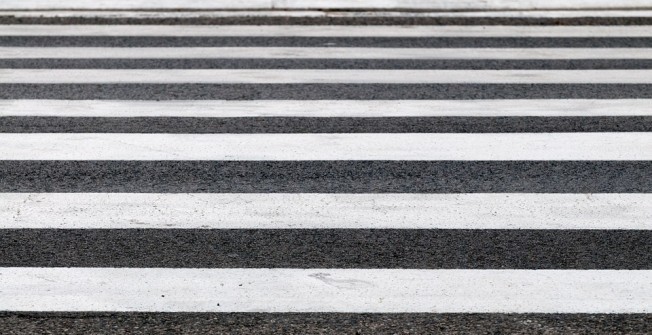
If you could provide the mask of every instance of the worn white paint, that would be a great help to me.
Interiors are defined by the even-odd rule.
[[[518,10],[502,11],[498,10],[484,11],[402,11],[359,11],[351,10],[347,11],[309,10],[221,10],[213,11],[209,10],[193,11],[167,11],[163,10],[151,11],[146,10],[130,11],[95,10],[42,10],[4,11],[0,10],[0,16],[6,16],[23,18],[28,17],[56,17],[67,18],[71,17],[116,18],[135,18],[139,19],[156,18],[209,18],[232,17],[313,17],[396,17],[421,18],[425,17],[496,18],[562,18],[595,17],[652,17],[652,11],[642,9],[630,10]]]
[[[484,133],[462,134],[247,134],[129,134],[81,133],[76,134],[56,133],[6,133],[0,134],[0,159],[7,160],[263,160],[652,160],[652,132],[626,132],[620,133]]]
[[[363,84],[373,83],[400,84],[423,84],[427,83],[456,84],[472,83],[483,84],[545,84],[549,83],[570,84],[576,83],[607,84],[652,84],[652,70],[287,70],[259,70],[239,69],[233,70],[197,69],[148,70],[132,69],[128,70],[116,69],[107,70],[87,69],[0,69],[0,83],[65,84],[80,84],[89,83],[105,84],[114,83],[119,84],[136,83],[171,84],[196,83],[219,84],[290,84],[313,83],[340,83]]]
[[[579,59],[652,59],[652,48],[339,48],[335,47],[321,48],[281,47],[194,47],[190,48],[158,47],[129,48],[77,47],[0,47],[0,59],[45,59],[49,58],[66,59],[186,59],[213,58],[296,59],[518,59],[539,60],[558,59],[562,60]]]
[[[465,26],[443,25],[386,26],[288,25],[269,25],[261,26],[239,25],[80,25],[0,25],[0,36],[188,36],[246,36],[279,37],[284,36],[293,37],[600,37],[652,37],[652,26],[511,26]]]
[[[545,9],[599,9],[646,8],[652,7],[650,0],[497,0],[358,0],[354,1],[346,0],[248,0],[244,1],[232,0],[195,0],[191,1],[183,0],[67,0],[63,1],[51,0],[3,0],[0,4],[0,9],[7,10],[23,10],[68,9],[86,10],[95,9],[210,9],[257,9],[261,10],[282,9],[331,9],[357,9],[390,10],[402,9],[415,10],[522,10]]]
[[[535,99],[513,100],[305,100],[252,100],[244,101],[222,100],[173,100],[169,101],[105,100],[0,100],[0,116],[108,117],[435,117],[450,116],[473,117],[517,116],[652,116],[652,99],[601,99],[539,100]]]
[[[21,311],[126,311],[149,312],[309,312],[406,313],[652,313],[652,270],[423,270],[401,269],[176,269],[154,268],[0,268],[0,310]]]
[[[0,229],[128,229],[132,228],[181,229],[620,229],[652,230],[652,194],[390,194],[173,194],[119,193],[0,193]]]

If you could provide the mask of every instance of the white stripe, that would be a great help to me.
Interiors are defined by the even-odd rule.
[[[95,18],[108,18],[112,19],[121,18],[191,18],[242,17],[326,17],[331,15],[331,13],[317,10],[297,10],[293,11],[281,10],[216,10],[187,11],[141,10],[136,11],[96,10],[3,10],[0,6],[0,16],[14,17],[18,18],[35,17],[42,17],[51,18],[55,17],[66,18],[74,17]],[[624,10],[614,11],[606,10],[600,11],[591,11],[588,13],[598,13],[603,16],[605,12],[610,13],[616,16],[632,16],[631,11]],[[359,15],[380,14],[376,12],[356,12],[350,11],[348,15],[359,13]],[[641,11],[643,16],[648,15],[652,16],[652,11]],[[409,12],[408,15],[422,14],[417,12]],[[576,14],[576,11],[570,11],[568,15]],[[343,13],[334,13],[336,15]]]
[[[0,116],[108,117],[432,117],[449,116],[472,117],[519,116],[652,116],[652,100],[648,99],[544,100],[533,100],[309,100],[305,101],[285,100],[228,101],[222,100],[174,101],[75,100],[0,100]]]
[[[37,134],[5,133],[0,135],[0,159],[7,160],[263,160],[652,160],[652,132],[630,133],[508,133],[452,134],[106,134],[102,133],[72,134],[59,133]]]
[[[126,0],[69,0],[63,1],[41,0],[3,0],[0,4],[0,9],[20,10],[49,9],[267,9],[363,9],[376,10],[399,9],[422,10],[516,10],[553,9],[595,9],[650,8],[652,5],[649,0],[531,0],[525,1],[503,0],[467,0],[463,1],[455,0],[360,0],[353,1],[347,0],[249,0],[245,1],[231,0]]]
[[[648,10],[636,9],[638,10],[538,10],[516,11],[466,11],[462,12],[450,11],[429,11],[425,12],[413,11],[334,11],[307,10],[225,10],[213,11],[209,10],[195,11],[149,11],[145,10],[133,11],[119,11],[103,10],[99,11],[87,10],[53,10],[41,11],[37,10],[19,11],[0,11],[0,16],[16,17],[20,18],[29,17],[57,17],[66,18],[70,17],[116,18],[210,18],[233,17],[324,17],[345,18],[349,17],[364,18],[372,17],[403,18],[454,17],[467,18],[472,17],[493,18],[564,18],[643,17],[652,17],[652,11]]]
[[[508,18],[518,17],[527,18],[548,18],[625,17],[652,17],[652,11],[648,10],[636,9],[638,10],[538,10],[516,11],[466,11],[462,12],[448,11],[430,11],[426,12],[410,11],[343,11],[295,10],[291,11],[283,10],[225,10],[213,11],[209,10],[195,11],[149,11],[145,10],[133,11],[119,11],[103,10],[99,11],[87,10],[76,10],[72,11],[60,10],[53,10],[41,11],[37,10],[19,11],[0,11],[0,16],[17,17],[21,18],[28,17],[80,17],[109,18],[113,19],[120,18],[210,18],[233,17],[326,17],[345,18],[349,17],[364,18],[372,17],[405,18],[454,17],[467,18],[471,17]]]
[[[652,194],[150,194],[128,193],[0,193],[0,229],[128,229],[132,228],[181,229],[629,229],[652,230]]]
[[[508,83],[539,84],[551,83],[568,84],[576,83],[633,84],[652,84],[652,70],[286,70],[248,70],[244,69],[232,70],[195,69],[189,70],[132,70],[38,69],[0,69],[0,83],[22,83],[45,84],[62,83],[73,84],[96,83],[179,83],[242,84],[323,83],[380,83],[395,84],[439,83],[462,84],[466,83],[491,84]]]
[[[185,25],[0,25],[0,36],[252,36],[275,37],[287,36],[306,37],[652,37],[652,26],[492,26],[456,26],[452,25],[440,26],[343,26],[331,25],[325,26],[303,25],[264,26],[228,25],[203,25],[199,26]]]
[[[312,48],[290,47],[209,47],[175,48],[154,47],[148,48],[55,47],[0,47],[0,59],[18,58],[23,59],[42,59],[49,58],[72,59],[117,59],[121,58],[130,59],[195,59],[199,58],[274,59],[278,58],[287,59],[529,59],[534,60],[565,59],[652,59],[652,48],[491,48],[462,48],[458,49],[452,48]]]
[[[400,269],[201,269],[129,268],[0,268],[0,311],[127,311],[150,312],[304,312],[411,313],[652,313],[652,271],[646,270],[422,270]]]

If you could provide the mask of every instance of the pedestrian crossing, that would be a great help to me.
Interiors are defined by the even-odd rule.
[[[652,26],[368,26],[0,25],[0,270],[0,313],[21,313],[129,313],[230,313],[280,318],[377,317],[427,317],[435,320],[449,314],[483,314],[496,320],[515,314],[556,314],[560,319],[620,316],[646,320],[652,307]]]

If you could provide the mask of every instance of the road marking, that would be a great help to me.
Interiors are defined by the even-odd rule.
[[[652,26],[647,25],[631,26],[500,26],[455,26],[451,25],[441,26],[377,26],[297,25],[272,25],[258,26],[236,25],[230,26],[200,25],[196,26],[190,25],[0,25],[0,36],[177,36],[181,37],[200,36],[225,36],[296,37],[516,37],[520,38],[529,37],[652,37]]]
[[[652,160],[652,132],[604,133],[507,133],[441,134],[231,134],[117,134],[95,133],[0,134],[0,159],[7,160],[329,160]]]
[[[131,228],[182,229],[627,229],[652,230],[652,194],[381,194],[249,194],[245,193],[219,194],[189,194],[93,193],[0,193],[0,229],[127,229]]]
[[[532,99],[520,100],[304,100],[252,100],[246,101],[212,100],[145,101],[131,100],[24,100],[0,100],[0,116],[106,117],[443,117],[448,116],[471,117],[532,116],[552,117],[559,116],[652,116],[652,99],[622,99],[610,100],[606,99],[584,100],[580,99],[558,100],[547,99],[543,100]]]
[[[147,84],[171,84],[196,83],[219,84],[297,84],[304,83],[401,84],[433,84],[437,83],[456,84],[476,83],[481,84],[545,84],[549,83],[570,84],[578,83],[607,84],[652,84],[652,70],[287,70],[248,70],[244,69],[232,70],[197,69],[185,70],[113,70],[79,69],[72,70],[64,69],[0,69],[0,83],[63,84],[81,84],[90,83],[107,84],[111,83],[120,84],[130,83]]]
[[[3,11],[0,6],[0,16],[19,17],[43,17],[47,18],[58,17],[107,18],[113,19],[120,18],[137,18],[144,19],[167,18],[212,18],[235,17],[296,17],[319,18],[448,18],[574,18],[611,18],[652,17],[652,11],[640,9],[634,10],[546,10],[504,11],[497,10],[487,11],[475,11],[471,10],[462,12],[450,11],[430,11],[426,12],[410,11],[356,11],[352,10],[335,12],[316,10],[224,10],[180,11],[151,10],[127,11],[103,10],[17,10]]]
[[[627,313],[652,313],[652,270],[467,270],[351,269],[173,269],[151,268],[0,268],[0,310],[27,311],[125,311],[152,312],[342,312],[365,313]]]
[[[100,9],[104,10],[119,9],[196,9],[209,10],[256,9],[260,10],[283,9],[301,10],[310,9],[328,9],[332,10],[341,9],[374,10],[505,10],[574,9],[643,9],[651,7],[648,0],[620,0],[616,2],[609,0],[531,0],[527,1],[499,0],[419,0],[415,1],[395,0],[387,0],[380,2],[376,0],[358,0],[354,2],[343,0],[250,0],[246,1],[228,0],[197,0],[190,2],[183,0],[69,0],[63,2],[54,2],[50,0],[4,0],[0,4],[0,9],[9,10],[31,10],[74,9],[79,10]]]
[[[291,47],[195,47],[191,48],[159,47],[129,48],[83,47],[0,47],[0,59],[45,59],[49,58],[66,59],[193,59],[216,58],[257,59],[528,59],[537,60],[560,59],[566,60],[575,59],[652,59],[652,48],[462,48],[313,48]]]

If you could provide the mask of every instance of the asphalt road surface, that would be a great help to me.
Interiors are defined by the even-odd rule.
[[[0,334],[652,334],[652,27],[649,18],[387,18],[254,18],[172,19],[0,18]]]

